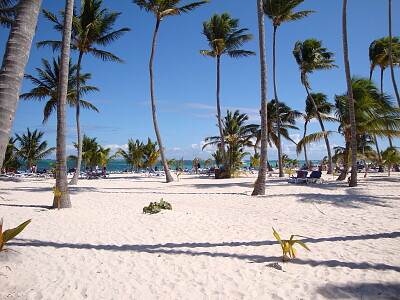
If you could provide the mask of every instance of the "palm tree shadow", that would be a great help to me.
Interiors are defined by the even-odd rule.
[[[328,299],[399,299],[400,291],[400,285],[393,283],[352,283],[348,285],[336,285],[331,283],[321,286],[316,289],[316,293],[319,294]]]

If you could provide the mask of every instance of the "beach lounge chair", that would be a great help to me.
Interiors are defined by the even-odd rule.
[[[320,171],[312,171],[312,174],[311,172],[310,177],[307,177],[307,183],[323,183],[322,172]]]
[[[297,171],[297,176],[295,177],[290,177],[289,179],[289,183],[307,183],[307,176],[308,172],[306,171]]]

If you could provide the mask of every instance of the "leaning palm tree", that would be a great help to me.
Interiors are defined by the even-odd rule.
[[[400,106],[400,97],[397,86],[394,73],[394,64],[393,53],[392,34],[392,18],[391,14],[392,10],[392,1],[388,0],[388,10],[389,30],[389,56],[390,64],[391,76],[393,85],[399,108]]]
[[[6,28],[10,28],[14,22],[13,19],[16,13],[17,7],[17,0],[0,0],[0,24],[1,26]]]
[[[126,32],[131,30],[128,28],[123,28],[115,31],[113,27],[120,13],[113,12],[109,12],[107,8],[101,8],[103,0],[82,0],[81,5],[80,14],[73,17],[71,49],[78,51],[78,58],[76,78],[80,78],[80,73],[82,62],[83,54],[91,54],[105,61],[113,61],[123,63],[124,61],[113,54],[109,52],[96,48],[96,45],[101,46],[106,46],[113,42],[120,37]],[[80,120],[80,80],[77,80],[77,91],[76,95],[77,99],[75,103],[76,109],[76,113],[78,144],[78,157],[76,170],[70,184],[77,184],[80,172],[82,151],[82,144]],[[54,14],[48,11],[43,10],[45,18],[54,23],[54,30],[63,31],[63,26]],[[49,45],[55,50],[59,49],[61,45],[61,41],[42,41],[37,44],[39,47]]]
[[[294,9],[305,0],[265,0],[264,5],[264,11],[267,16],[272,21],[274,30],[273,33],[273,76],[274,98],[277,103],[276,108],[277,109],[276,113],[278,114],[279,104],[277,89],[276,78],[276,33],[277,29],[283,22],[294,21],[301,19],[316,11],[302,11],[293,13],[293,9]],[[280,120],[281,119],[277,118],[277,122],[278,142],[277,147],[278,153],[279,173],[279,177],[284,177],[284,174],[282,160],[282,153],[280,131]]]
[[[15,134],[16,139],[19,143],[18,153],[21,158],[26,164],[26,168],[27,170],[31,169],[32,165],[51,154],[55,149],[54,147],[50,148],[47,148],[47,141],[41,141],[45,132],[38,131],[37,129],[32,132],[28,127],[27,129],[27,134],[23,133],[22,135]]]
[[[60,81],[60,57],[57,61],[54,57],[52,65],[45,59],[42,59],[42,64],[44,65],[44,69],[36,68],[37,73],[37,77],[25,73],[25,78],[32,82],[32,84],[37,86],[27,93],[21,94],[19,98],[26,100],[36,100],[41,101],[47,99],[43,114],[44,116],[42,123],[45,124],[48,120],[51,114],[57,109],[58,97],[58,88]],[[68,67],[68,77],[66,98],[70,107],[75,107],[77,89],[76,91],[76,77],[77,65],[73,64],[70,59]],[[99,89],[95,87],[85,85],[86,81],[91,78],[91,74],[88,73],[80,75],[80,81],[83,86],[80,87],[80,91],[81,95],[94,91],[99,91]],[[80,105],[84,108],[91,109],[98,112],[98,109],[92,104],[82,99],[79,99]]]
[[[346,79],[349,110],[350,128],[350,134],[351,138],[350,142],[352,153],[352,160],[351,167],[352,165],[351,178],[348,185],[351,187],[357,187],[357,143],[356,135],[357,127],[356,129],[355,106],[353,95],[351,75],[348,53],[347,30],[347,0],[343,0],[342,21],[342,32],[343,46],[344,62]]]
[[[56,154],[56,181],[53,202],[53,208],[57,207],[60,208],[70,208],[72,207],[68,190],[67,175],[65,171],[67,169],[66,146],[66,107],[68,95],[68,89],[70,65],[70,61],[69,57],[70,51],[70,43],[71,37],[74,0],[66,0],[65,5],[64,27],[63,31],[60,64],[59,78],[57,86],[57,131]]]
[[[311,97],[313,98],[321,117],[324,120],[331,120],[328,115],[331,111],[334,106],[326,100],[327,96],[322,93],[311,93]],[[306,100],[305,113],[303,114],[304,122],[304,126],[303,139],[307,134],[307,127],[312,119],[317,118],[315,109],[310,98],[308,96]],[[309,166],[306,144],[303,148],[306,165]]]
[[[310,86],[307,75],[313,73],[314,70],[318,70],[331,69],[338,66],[333,64],[333,53],[327,51],[327,49],[322,47],[322,42],[314,39],[308,39],[303,42],[300,41],[296,42],[293,52],[295,58],[297,63],[298,63],[301,74],[301,81],[305,88],[308,96],[313,104],[314,110],[316,111],[316,115],[320,125],[323,132],[325,132],[325,128],[321,117],[318,111],[317,106],[309,90]],[[325,135],[325,142],[327,150],[328,158],[328,168],[327,173],[330,174],[332,173],[332,160],[331,151],[328,138]]]
[[[20,0],[18,6],[14,24],[12,28],[6,45],[0,73],[0,84],[2,87],[0,91],[0,166],[3,162],[5,153],[14,119],[17,105],[19,101],[19,97],[23,76],[30,52],[32,41],[35,32],[40,6],[43,0]]]
[[[257,0],[257,11],[258,27],[260,62],[260,93],[261,98],[260,105],[260,114],[261,118],[260,135],[261,146],[260,155],[260,166],[257,179],[253,190],[252,195],[265,195],[265,185],[267,169],[267,100],[267,69],[266,60],[265,37],[265,29],[263,11],[263,0]]]
[[[208,1],[195,2],[180,7],[176,6],[183,0],[132,0],[133,3],[138,5],[142,9],[148,12],[153,13],[156,18],[156,23],[153,36],[152,47],[149,64],[150,84],[151,103],[154,128],[160,151],[162,163],[166,174],[166,182],[172,182],[173,178],[168,168],[158,124],[156,110],[156,103],[154,91],[153,64],[157,36],[160,24],[164,17],[171,16],[180,15],[183,13],[187,13],[195,9],[203,4],[210,2]]]
[[[220,15],[214,14],[209,21],[203,21],[203,33],[207,40],[211,50],[200,50],[200,53],[205,56],[210,56],[217,59],[217,84],[216,91],[217,113],[218,125],[220,133],[221,143],[221,147],[223,162],[225,169],[225,174],[230,178],[230,173],[226,155],[225,142],[221,117],[220,104],[220,62],[222,54],[226,54],[233,58],[246,57],[251,55],[255,55],[255,52],[239,49],[243,44],[251,40],[253,36],[250,34],[243,34],[249,29],[245,28],[239,29],[239,19],[232,19],[229,13],[225,12]]]

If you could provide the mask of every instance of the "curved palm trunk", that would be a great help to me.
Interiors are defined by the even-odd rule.
[[[392,53],[392,23],[391,12],[392,2],[391,0],[387,0],[389,1],[389,8],[388,12],[389,18],[389,53],[390,65],[391,75],[393,86],[398,103],[398,104],[400,108],[400,98],[399,93],[396,82],[394,72],[393,60]]]
[[[220,56],[217,56],[217,68],[216,73],[217,71],[217,75],[216,82],[217,80],[216,92],[217,112],[218,124],[221,140],[221,149],[223,164],[225,169],[226,177],[230,179],[230,169],[227,161],[225,145],[225,139],[224,135],[222,122],[221,118],[220,99]]]
[[[311,100],[314,109],[322,131],[325,132],[325,128],[323,123],[321,117],[314,100],[308,89],[304,76],[306,75],[303,72],[302,74],[302,81],[304,85],[308,96]],[[328,167],[327,174],[332,174],[332,158],[329,140],[327,136],[328,135],[324,135],[324,138],[327,150],[328,160]]]
[[[66,100],[68,89],[69,56],[70,50],[70,42],[71,36],[72,20],[74,1],[72,0],[66,0],[65,11],[64,27],[62,41],[60,72],[59,76],[60,80],[58,91],[57,120],[57,139],[56,162],[56,184],[55,184],[57,191],[61,192],[60,196],[54,195],[53,204],[53,208],[70,208],[72,207],[68,190],[68,186],[66,168],[67,170],[66,149]]]
[[[277,143],[278,159],[279,167],[279,177],[284,177],[284,173],[283,169],[282,158],[281,135],[280,128],[281,128],[280,123],[279,102],[277,93],[276,74],[276,32],[277,28],[278,27],[274,26],[273,39],[273,79],[274,95],[276,107],[277,130],[277,136],[278,140]]]
[[[156,111],[156,106],[154,92],[154,87],[153,66],[153,62],[156,44],[156,39],[159,27],[161,21],[157,18],[152,44],[152,48],[149,65],[150,81],[151,104],[152,110],[152,114],[155,132],[158,144],[162,162],[166,177],[166,182],[168,183],[174,181],[174,180],[169,170],[165,156],[162,142],[161,137],[158,126]]]
[[[351,162],[352,167],[351,174],[351,178],[349,184],[350,187],[357,187],[357,150],[356,127],[355,112],[353,94],[352,87],[350,66],[349,61],[348,54],[347,31],[347,0],[343,0],[342,28],[344,60],[346,79],[348,92],[349,106],[350,128],[350,143],[352,151],[352,158]]]
[[[305,143],[303,147],[303,148],[305,160],[307,167],[309,167],[309,164],[307,154],[307,149]],[[308,121],[305,121],[304,128],[303,139],[305,138],[307,131],[307,127]]]
[[[259,39],[260,59],[260,68],[261,90],[261,107],[260,111],[261,117],[261,138],[260,161],[260,166],[257,179],[253,190],[252,195],[265,195],[265,184],[268,164],[267,155],[267,138],[268,134],[267,125],[267,74],[266,57],[265,40],[264,25],[263,4],[263,0],[257,0],[258,22]]]
[[[81,63],[83,55],[83,52],[80,52],[79,54],[77,66],[76,80],[77,84],[77,88],[76,93],[77,93],[75,106],[76,108],[76,120],[77,132],[78,146],[77,163],[75,172],[72,179],[69,184],[74,185],[78,184],[77,183],[79,178],[82,161],[82,139],[81,135],[80,114],[80,77]]]
[[[348,161],[349,155],[350,143],[346,138],[345,146],[343,162],[343,172],[341,173],[340,174],[337,179],[338,181],[342,181],[345,180],[348,173],[349,168]]]
[[[12,127],[14,120],[16,110],[19,100],[19,96],[25,69],[29,56],[32,42],[36,27],[38,15],[42,0],[20,0],[18,6],[16,17],[7,42],[0,72],[0,166],[2,166]]]

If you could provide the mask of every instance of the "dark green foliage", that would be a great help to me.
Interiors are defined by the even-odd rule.
[[[147,213],[152,214],[158,213],[163,209],[172,210],[172,205],[168,202],[163,200],[163,198],[162,198],[159,203],[155,202],[150,202],[149,206],[145,206],[143,209],[143,213]]]

